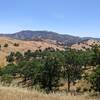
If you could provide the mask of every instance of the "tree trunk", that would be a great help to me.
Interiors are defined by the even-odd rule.
[[[68,73],[68,92],[70,92],[70,77]]]

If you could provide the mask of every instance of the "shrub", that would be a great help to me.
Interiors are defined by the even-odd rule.
[[[89,90],[87,88],[83,88],[83,92],[87,92]]]
[[[4,43],[4,47],[8,47],[8,46],[7,42],[5,45]]]
[[[3,84],[4,85],[10,85],[13,79],[11,75],[9,74],[5,74],[1,76],[1,81]]]
[[[18,47],[20,45],[18,43],[14,43],[14,46]]]
[[[76,90],[76,92],[80,92],[81,91],[81,87],[77,87]]]
[[[14,52],[11,52],[10,55],[9,54],[6,58],[7,62],[11,63],[12,62],[14,61],[14,54],[15,56]]]
[[[92,84],[91,88],[98,92],[100,92],[100,66],[94,71],[95,72],[91,74],[90,79],[90,83]]]

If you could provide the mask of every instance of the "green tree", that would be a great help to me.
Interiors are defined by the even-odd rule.
[[[23,55],[19,52],[16,52],[15,55],[15,59],[17,63],[23,60],[24,59]]]
[[[14,60],[14,54],[16,53],[12,52],[6,57],[7,62],[12,63]]]
[[[22,81],[25,85],[26,84],[26,82],[28,86],[30,86],[28,85],[32,86],[39,83],[39,79],[42,71],[42,63],[40,61],[36,60],[32,61],[27,61],[21,62],[18,64],[19,68],[19,73],[23,79]],[[28,81],[29,81],[29,83],[27,83]]]
[[[82,65],[84,64],[82,58],[81,54],[78,53],[80,52],[75,50],[69,49],[68,48],[65,52],[65,62],[63,67],[65,68],[63,68],[64,74],[64,78],[67,80],[68,84],[68,91],[70,91],[70,86],[71,82],[75,82],[76,80],[81,78],[82,70]]]
[[[1,74],[1,76],[5,74],[10,74],[8,75],[16,76],[17,72],[18,73],[17,69],[18,71],[17,66],[18,65],[13,64],[9,64],[0,70]]]
[[[42,73],[41,82],[40,82],[43,89],[44,89],[48,92],[53,90],[53,88],[54,90],[56,86],[57,88],[60,79],[61,69],[61,64],[60,59],[52,56],[51,57],[49,56],[50,57],[46,58],[44,65],[43,72]]]
[[[100,92],[100,65],[90,76],[90,82],[92,85],[92,87],[90,87],[96,91]]]
[[[33,52],[30,50],[29,50],[25,52],[24,55],[24,59],[29,61],[32,56]]]
[[[95,65],[100,65],[100,46],[96,45],[92,46],[93,55],[91,56],[93,57],[92,60],[92,65],[97,66]]]

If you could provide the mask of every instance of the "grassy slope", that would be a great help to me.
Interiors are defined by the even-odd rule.
[[[73,49],[84,50],[85,48],[88,49],[86,48],[91,48],[90,44],[91,45],[96,45],[94,44],[100,45],[100,41],[95,40],[91,39],[90,40],[84,41],[78,44],[77,43],[72,45],[71,48]]]
[[[57,48],[61,50],[63,49],[63,48],[54,44],[49,42],[50,41],[26,41],[18,40],[10,38],[4,37],[0,37],[0,43],[1,47],[0,52],[0,66],[4,66],[6,63],[6,57],[11,51],[14,52],[18,51],[23,52],[29,50],[30,50],[34,51],[38,49],[42,49],[42,50],[49,47],[52,47],[56,49]],[[20,45],[18,47],[14,46],[14,43],[18,43]],[[4,43],[5,45],[7,42],[8,46],[9,47],[4,47]]]
[[[91,98],[87,98],[84,96],[74,96],[68,95],[68,96],[64,94],[48,94],[50,95],[45,94],[35,91],[30,91],[22,89],[10,87],[0,87],[0,100],[2,99],[3,100],[98,100],[100,99]]]

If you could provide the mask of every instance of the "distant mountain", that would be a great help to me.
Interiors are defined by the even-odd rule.
[[[32,31],[28,30],[26,31],[21,31],[16,33],[10,34],[0,34],[0,36],[4,36],[13,38],[17,39],[28,40],[41,39],[45,39],[56,40],[57,43],[60,43],[66,45],[73,44],[81,40],[79,39],[81,38],[69,35],[57,34],[59,33],[48,31]]]
[[[24,30],[26,31],[21,31],[16,33],[10,34],[0,34],[0,36],[4,36],[14,38],[16,39],[27,40],[42,39],[44,39],[55,40],[57,43],[65,45],[71,45],[82,41],[88,39],[94,39],[90,37],[81,38],[76,36],[74,36],[68,35],[56,33],[57,32],[45,31],[36,31]],[[99,38],[98,40],[100,40]]]

